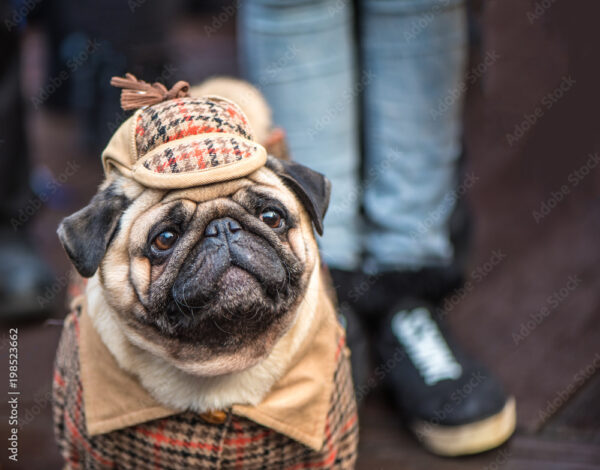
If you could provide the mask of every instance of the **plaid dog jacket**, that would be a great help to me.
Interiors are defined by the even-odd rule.
[[[310,468],[327,469],[354,469],[358,436],[357,414],[348,359],[344,353],[345,338],[339,333],[334,378],[334,385],[326,421],[324,442],[320,451],[316,451],[280,433],[226,410],[223,414],[225,422],[213,424],[203,415],[189,411],[103,434],[91,436],[87,434],[79,360],[79,335],[81,311],[76,309],[66,319],[56,358],[53,390],[55,433],[60,449],[69,469],[278,469],[297,470]]]

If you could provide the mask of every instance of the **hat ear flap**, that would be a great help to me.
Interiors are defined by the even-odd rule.
[[[266,166],[277,174],[283,181],[289,189],[293,191],[305,208],[310,216],[315,228],[319,235],[323,235],[323,220],[329,204],[331,189],[331,183],[324,175],[296,162],[290,161],[279,160],[269,156]]]
[[[117,192],[117,182],[113,182],[111,185],[97,193],[86,207],[67,217],[60,223],[57,233],[61,243],[76,269],[84,277],[90,277],[94,275],[104,255],[113,236],[116,232],[121,215],[131,202],[126,196]]]

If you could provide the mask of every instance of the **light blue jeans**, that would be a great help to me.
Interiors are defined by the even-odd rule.
[[[273,108],[275,123],[286,130],[293,159],[327,175],[333,186],[330,208],[325,220],[324,236],[320,242],[323,256],[330,266],[342,269],[363,268],[370,272],[411,269],[448,264],[453,258],[448,233],[448,220],[455,202],[456,163],[461,151],[463,89],[462,85],[467,49],[467,30],[464,0],[361,0],[359,6],[359,40],[355,42],[353,8],[349,0],[246,0],[240,2],[239,23],[240,56],[244,73],[265,95]],[[361,126],[364,155],[363,175],[360,174],[360,148]]]

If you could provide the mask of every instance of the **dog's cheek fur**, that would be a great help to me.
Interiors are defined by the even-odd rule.
[[[132,256],[130,263],[130,273],[129,278],[136,295],[142,304],[146,305],[149,300],[149,294],[150,279],[152,275],[152,267],[148,258],[143,256]]]
[[[99,269],[99,276],[106,293],[107,301],[116,312],[125,316],[133,314],[142,317],[146,314],[135,292],[131,279],[130,240],[131,230],[136,218],[160,201],[164,193],[164,191],[146,190],[138,197],[124,213],[121,218],[119,231],[111,242]]]
[[[303,236],[301,228],[296,228],[296,227],[289,230],[287,235],[288,243],[290,247],[293,252],[304,265],[306,262],[306,258],[307,254]]]

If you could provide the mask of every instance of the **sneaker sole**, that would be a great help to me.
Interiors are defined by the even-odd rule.
[[[424,421],[417,421],[410,427],[424,446],[433,453],[443,456],[459,456],[480,453],[498,447],[512,435],[516,426],[516,405],[514,397],[510,397],[501,411],[496,414],[477,422],[455,426],[443,426]]]

